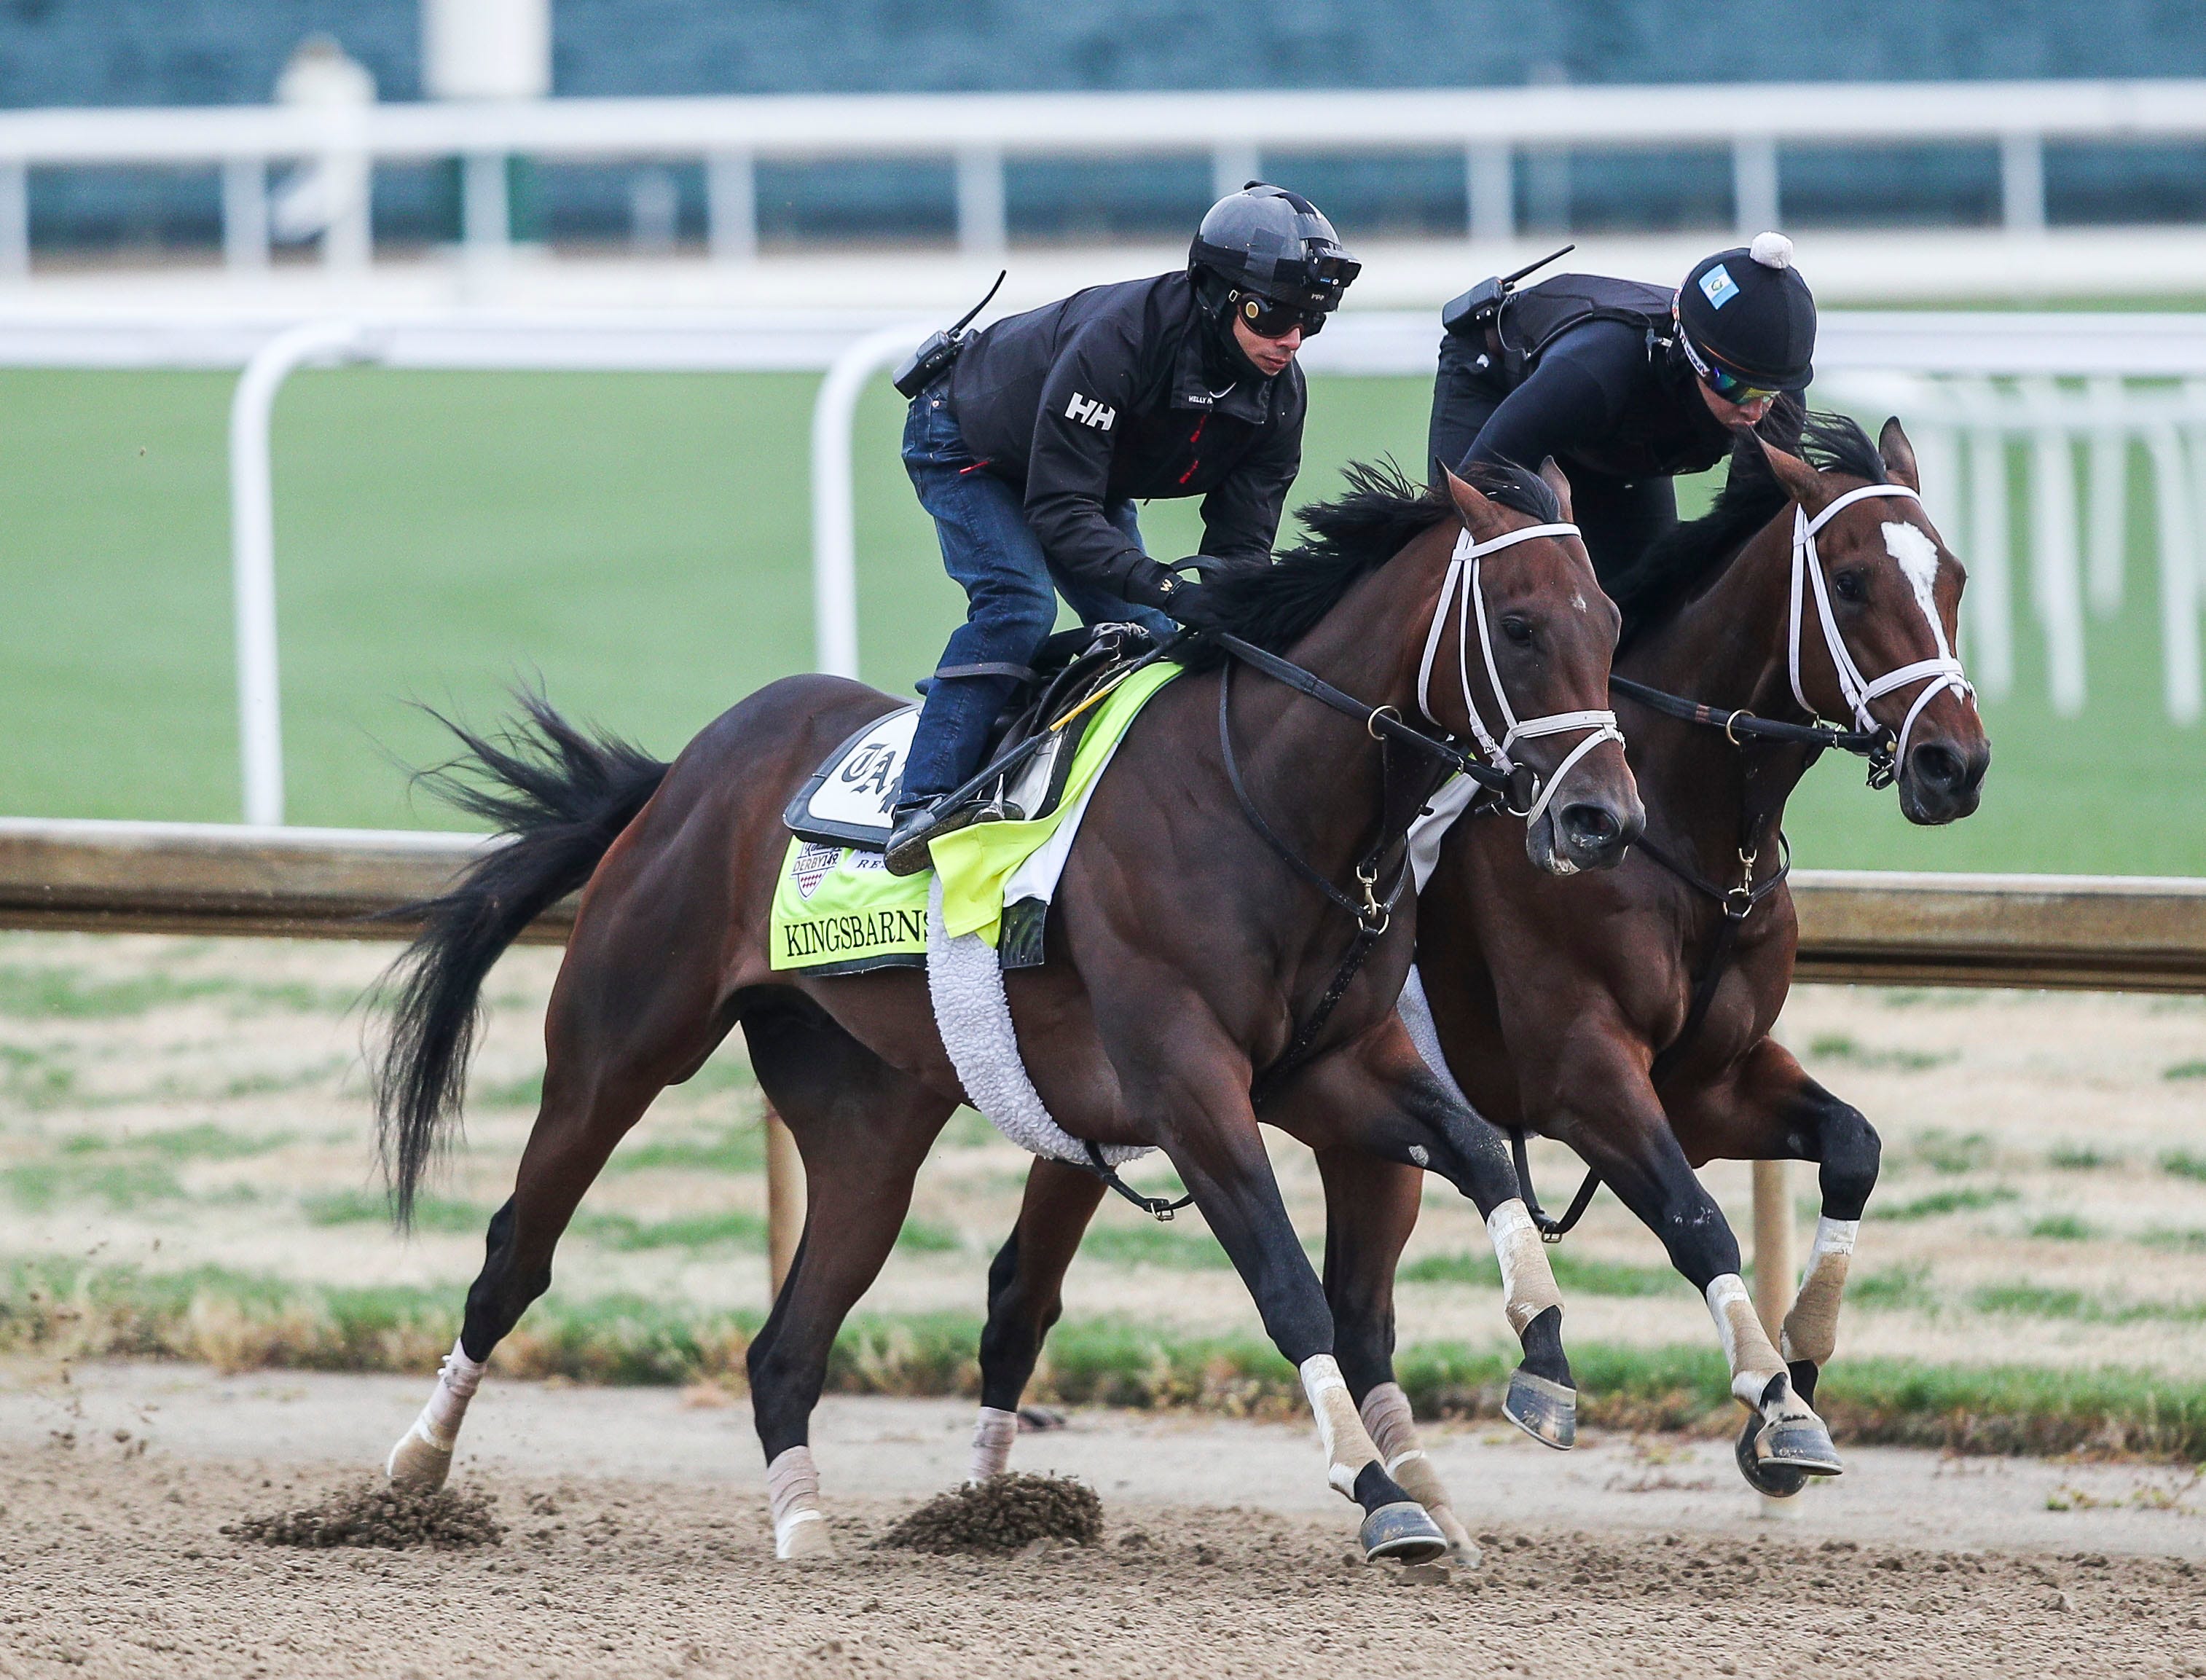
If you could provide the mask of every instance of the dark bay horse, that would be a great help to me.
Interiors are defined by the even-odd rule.
[[[1786,799],[1822,748],[1808,741],[1760,738],[1730,711],[1806,725],[1827,717],[1888,736],[1901,812],[1913,823],[1945,824],[1975,810],[1990,749],[1953,651],[1964,574],[1921,508],[1913,452],[1896,420],[1875,446],[1852,421],[1817,415],[1806,426],[1806,460],[1746,444],[1713,511],[1665,539],[1613,587],[1625,618],[1616,675],[1719,711],[1696,722],[1623,699],[1631,762],[1649,803],[1649,829],[1625,866],[1591,883],[1563,886],[1523,867],[1504,833],[1483,819],[1457,823],[1420,897],[1417,963],[1404,1014],[1428,1013],[1452,1081],[1488,1119],[1565,1141],[1662,1240],[1675,1266],[1706,1299],[1748,1416],[1737,1451],[1742,1471],[1759,1491],[1784,1497],[1840,1465],[1812,1404],[1818,1373],[1831,1356],[1847,1262],[1879,1164],[1878,1137],[1862,1114],[1813,1081],[1770,1033],[1791,985],[1798,931],[1780,856]],[[1325,1280],[1343,1373],[1398,1480],[1417,1460],[1407,1401],[1392,1379],[1393,1271],[1418,1216],[1420,1176],[1353,1147],[1321,1153],[1327,1215]],[[1040,1162],[993,1281],[982,1360],[984,1409],[1014,1411],[1058,1306],[1060,1279],[1099,1198],[1091,1183]],[[1810,1159],[1819,1164],[1823,1212],[1798,1297],[1773,1348],[1741,1282],[1739,1245],[1694,1169],[1712,1159]]]
[[[1046,965],[1005,975],[1026,1070],[1051,1116],[1076,1140],[1162,1148],[1245,1280],[1274,1344],[1303,1373],[1336,1488],[1362,1506],[1368,1555],[1433,1556],[1447,1538],[1384,1467],[1339,1373],[1332,1310],[1285,1212],[1259,1134],[1251,1082],[1270,1079],[1263,1117],[1319,1147],[1349,1146],[1440,1173],[1475,1200],[1498,1235],[1529,1413],[1568,1423],[1571,1391],[1557,1295],[1499,1136],[1426,1069],[1393,1010],[1413,948],[1413,917],[1373,920],[1360,968],[1342,964],[1359,930],[1339,906],[1353,882],[1401,879],[1407,826],[1440,778],[1434,760],[1380,743],[1380,707],[1405,718],[1428,691],[1434,723],[1454,737],[1486,736],[1474,714],[1511,720],[1545,787],[1519,843],[1535,872],[1593,870],[1618,861],[1643,819],[1619,743],[1541,732],[1557,714],[1609,716],[1604,705],[1617,620],[1547,480],[1511,469],[1421,492],[1366,472],[1345,497],[1306,514],[1315,539],[1278,561],[1218,581],[1233,631],[1356,697],[1353,718],[1247,669],[1190,670],[1150,700],[1094,791],[1048,919]],[[378,1086],[386,1153],[401,1218],[461,1095],[480,987],[491,962],[539,910],[580,885],[583,900],[548,1009],[543,1103],[432,1400],[389,1460],[395,1480],[438,1485],[486,1360],[550,1281],[552,1251],[585,1190],[660,1089],[691,1076],[738,1023],[762,1087],[796,1134],[810,1191],[802,1246],[748,1361],[780,1557],[831,1550],[807,1435],[837,1330],[891,1251],[921,1159],[963,1094],[916,970],[827,977],[769,967],[768,911],[789,841],[780,813],[824,754],[897,702],[858,683],[814,676],[777,682],[710,724],[670,767],[574,730],[540,703],[529,730],[501,742],[463,736],[482,784],[459,797],[513,837],[422,913]],[[1339,998],[1321,1033],[1280,1065],[1330,980]]]

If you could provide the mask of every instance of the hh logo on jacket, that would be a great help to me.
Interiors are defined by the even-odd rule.
[[[1065,413],[1065,418],[1078,421],[1102,432],[1110,432],[1115,421],[1115,409],[1076,392],[1071,397]]]

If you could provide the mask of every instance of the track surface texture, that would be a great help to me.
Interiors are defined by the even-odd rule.
[[[385,1379],[218,1379],[170,1367],[108,1367],[45,1385],[16,1369],[0,1409],[0,1674],[189,1676],[695,1675],[912,1676],[1422,1675],[2206,1675],[2206,1526],[2180,1510],[2046,1511],[2039,1483],[2082,1488],[2108,1506],[2139,1474],[2125,1466],[1953,1465],[1893,1450],[1856,1455],[1855,1474],[1792,1524],[1757,1522],[1717,1447],[1608,1439],[1566,1461],[1475,1431],[1440,1432],[1436,1458],[1474,1510],[1486,1558],[1478,1570],[1408,1572],[1355,1561],[1347,1507],[1323,1492],[1306,1430],[1081,1413],[1068,1429],[1022,1439],[1014,1462],[1084,1474],[1104,1495],[1101,1540],[985,1558],[871,1548],[955,1463],[963,1408],[950,1403],[830,1400],[816,1432],[840,1558],[798,1569],[773,1563],[744,1408],[681,1409],[665,1393],[486,1386],[455,1485],[491,1497],[504,1543],[442,1549],[296,1549],[223,1534],[223,1526],[313,1504],[351,1485],[408,1413],[414,1385]],[[1949,1536],[1931,1546],[1885,1538],[1925,1530]]]

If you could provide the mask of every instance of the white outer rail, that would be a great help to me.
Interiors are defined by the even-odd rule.
[[[825,371],[812,425],[815,660],[822,671],[858,675],[851,419],[870,378],[916,342],[927,324],[832,313],[460,312],[301,322],[271,317],[90,313],[28,307],[0,311],[0,366],[246,367],[231,408],[231,490],[241,746],[247,821],[280,823],[283,806],[269,426],[283,381],[300,366],[344,359],[404,368],[676,371]],[[2159,510],[2165,688],[2169,715],[2185,723],[2200,716],[2200,604],[2206,593],[2206,315],[1826,313],[1817,360],[1833,390],[1909,415],[1936,515],[1971,564],[1970,661],[1988,693],[2000,693],[2012,672],[2006,449],[2010,436],[2060,440],[2040,456],[2055,462],[2069,439],[2089,438],[2093,484],[2114,482],[2134,439],[2155,465]],[[2072,584],[2078,545],[2039,521],[2036,602],[2054,655],[2055,694],[2064,707],[2082,704],[2082,601],[2120,605],[2122,511],[2096,493],[2084,509],[2092,570],[2088,593]],[[1425,313],[1348,312],[1304,354],[1315,374],[1424,376],[1434,366],[1434,325]],[[2185,387],[2142,390],[2120,385],[2121,375],[2186,378]],[[2083,390],[2057,388],[2055,377],[2088,377]],[[2056,524],[2073,521],[2073,493],[2066,509],[2050,507]],[[2009,389],[1991,384],[1993,376],[2024,376]]]
[[[229,426],[234,604],[244,822],[270,827],[283,824],[284,804],[270,428],[276,396],[290,373],[310,361],[362,358],[366,353],[362,330],[354,322],[342,320],[303,324],[273,337],[251,356],[234,392]]]
[[[833,360],[815,397],[811,431],[814,565],[816,661],[820,672],[856,679],[859,675],[852,426],[858,401],[873,374],[896,363],[917,343],[924,331],[907,325],[881,329],[856,341]]]
[[[980,254],[1005,243],[1005,158],[1208,153],[1216,185],[1229,190],[1259,166],[1263,150],[1340,153],[1459,149],[1464,159],[1470,230],[1481,240],[1507,239],[1517,225],[1511,161],[1518,148],[1719,146],[1732,152],[1735,222],[1748,233],[1781,220],[1780,143],[1982,142],[1999,147],[2004,227],[2025,238],[2045,229],[2043,146],[2047,140],[2136,140],[2206,136],[2206,80],[1518,87],[1451,90],[1006,93],[626,98],[380,104],[345,110],[275,106],[30,110],[0,112],[0,269],[28,262],[27,171],[33,167],[130,164],[224,169],[227,259],[247,270],[266,262],[266,218],[255,207],[270,161],[343,153],[379,161],[465,159],[465,245],[490,259],[509,241],[503,165],[511,155],[562,160],[702,158],[707,165],[711,249],[737,260],[756,250],[754,163],[760,158],[942,158],[956,164],[960,244]]]

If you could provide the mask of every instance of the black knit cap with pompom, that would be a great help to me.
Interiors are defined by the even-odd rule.
[[[1717,253],[1694,266],[1677,295],[1678,319],[1692,347],[1708,360],[1751,385],[1798,392],[1811,381],[1817,317],[1812,293],[1792,262],[1792,242],[1780,233],[1758,235],[1750,245]]]

